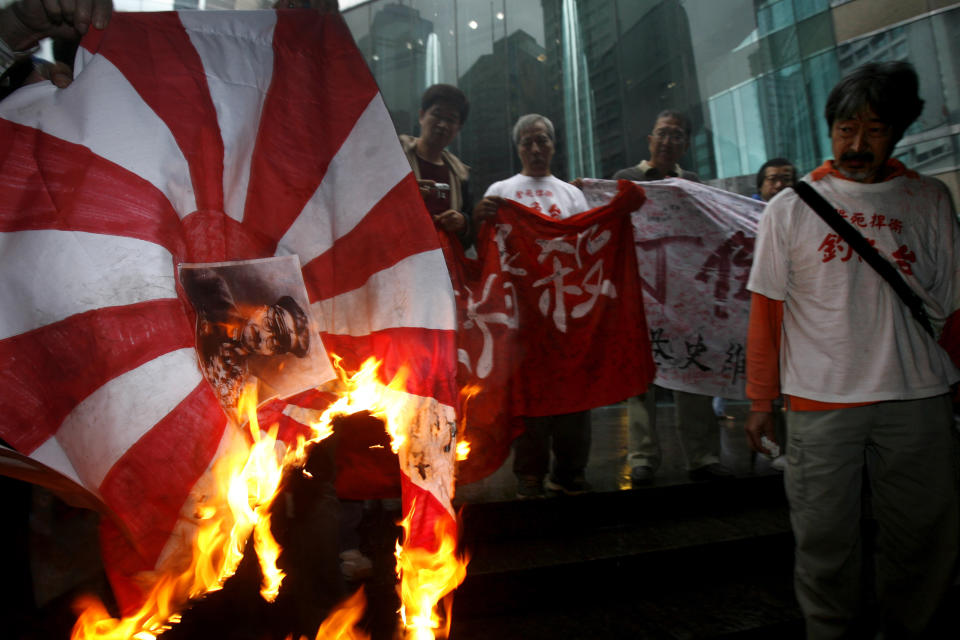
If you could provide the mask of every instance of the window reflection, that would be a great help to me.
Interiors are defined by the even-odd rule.
[[[827,95],[842,75],[867,61],[910,60],[918,70],[925,109],[897,147],[896,155],[914,170],[941,178],[957,192],[960,170],[960,4],[910,15],[892,24],[876,24],[876,6],[903,6],[893,0],[540,0],[373,0],[350,3],[343,16],[379,85],[399,133],[417,134],[419,99],[425,87],[441,81],[459,86],[471,101],[470,117],[450,149],[471,166],[473,192],[482,194],[488,185],[517,173],[521,167],[509,136],[512,123],[523,113],[539,112],[554,121],[558,135],[553,171],[559,178],[606,177],[647,157],[647,138],[658,112],[668,108],[684,112],[692,122],[691,145],[679,164],[707,181],[747,195],[755,191],[755,172],[766,159],[784,155],[804,174],[830,155],[829,133],[822,114]],[[268,0],[116,0],[117,10],[224,9],[268,7]]]

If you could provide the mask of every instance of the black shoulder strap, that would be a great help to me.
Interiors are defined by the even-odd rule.
[[[896,268],[892,265],[851,225],[811,186],[803,181],[797,181],[793,188],[803,201],[809,206],[835,231],[872,267],[888,282],[901,299],[908,307],[913,316],[931,337],[935,336],[921,299],[903,279]]]

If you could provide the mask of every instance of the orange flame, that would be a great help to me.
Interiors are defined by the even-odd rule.
[[[466,439],[467,433],[467,426],[466,421],[467,407],[471,400],[482,391],[482,387],[475,384],[469,384],[462,387],[460,391],[461,400],[460,401],[462,417],[458,427],[456,450],[456,461],[464,461],[469,457],[470,449],[470,442]]]
[[[247,539],[253,534],[263,576],[261,595],[270,602],[276,597],[284,575],[275,565],[280,549],[270,531],[269,508],[278,490],[284,467],[283,445],[276,442],[276,424],[265,435],[260,429],[256,413],[256,385],[249,385],[243,392],[239,406],[240,414],[247,416],[251,441],[243,442],[238,438],[213,466],[211,494],[196,505],[192,545],[180,571],[168,571],[160,574],[139,610],[120,619],[111,618],[102,604],[94,598],[86,597],[77,601],[74,608],[81,612],[71,634],[72,640],[151,640],[180,620],[178,611],[190,600],[219,589],[239,566]]]
[[[304,466],[309,446],[331,435],[334,417],[366,411],[383,420],[390,434],[392,451],[398,452],[406,441],[405,375],[401,370],[387,386],[377,380],[378,362],[370,358],[350,377],[340,366],[340,358],[332,356],[340,377],[334,387],[340,398],[323,412],[306,409],[296,419],[312,428],[311,438],[301,437],[291,450],[277,440],[277,424],[262,432],[257,419],[256,385],[245,388],[237,411],[247,418],[249,438],[234,438],[215,462],[206,494],[194,507],[192,541],[179,570],[159,571],[141,609],[120,619],[111,618],[102,603],[88,595],[74,603],[79,615],[71,636],[71,640],[153,640],[180,620],[179,612],[188,602],[220,588],[239,566],[246,542],[252,534],[263,577],[260,594],[269,602],[276,598],[285,574],[275,566],[281,550],[270,530],[269,508],[277,493],[285,468]],[[440,637],[448,637],[450,621],[449,604],[442,615],[433,612],[434,607],[464,580],[467,560],[455,557],[456,532],[440,527],[435,531],[440,543],[436,550],[406,549],[397,544],[397,565],[402,603],[400,614],[409,637],[415,640],[434,638],[434,631],[445,625]],[[365,597],[361,590],[338,607],[317,631],[316,640],[365,640],[369,637],[355,626],[365,607]],[[409,539],[409,524],[416,507],[415,502],[404,521],[405,539]]]
[[[366,607],[366,597],[362,587],[336,608],[320,626],[314,640],[369,640],[369,635],[355,627],[361,618]]]
[[[401,599],[400,617],[407,637],[411,640],[430,640],[449,637],[452,603],[452,592],[464,579],[469,558],[456,553],[457,540],[456,527],[437,520],[434,533],[437,543],[436,549],[430,550],[418,547],[403,546],[398,542],[396,546],[397,572],[400,582],[398,589]],[[410,528],[417,506],[414,500],[409,512],[400,524],[403,528],[405,541],[410,541]]]

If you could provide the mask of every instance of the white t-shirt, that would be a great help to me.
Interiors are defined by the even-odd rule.
[[[552,176],[534,177],[517,174],[510,178],[493,183],[485,192],[485,196],[499,196],[516,201],[545,215],[559,219],[563,219],[584,211],[589,208],[582,191],[576,187]]]
[[[819,401],[844,403],[923,398],[945,393],[960,376],[944,350],[926,333],[888,283],[790,189],[785,189],[770,201],[760,222],[748,289],[784,303],[782,344],[780,356],[781,386],[783,393]],[[960,230],[944,185],[928,178],[901,176],[882,183],[864,184],[829,175],[817,181],[806,180],[875,246],[884,257],[899,267],[901,276],[922,299],[937,333],[951,313],[960,307]]]

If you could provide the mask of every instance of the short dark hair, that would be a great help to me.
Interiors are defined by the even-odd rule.
[[[446,84],[434,84],[428,88],[423,94],[421,100],[421,110],[425,112],[432,106],[439,102],[445,103],[450,105],[457,109],[459,113],[461,126],[465,124],[469,111],[469,102],[465,94],[458,88],[452,85]]]
[[[767,161],[761,166],[757,174],[756,181],[757,179],[757,190],[759,191],[763,184],[765,177],[765,170],[770,167],[776,167],[789,166],[794,169],[794,175],[796,173],[796,169],[792,162],[791,162],[785,158],[780,157],[774,158]]]
[[[687,137],[690,138],[692,134],[692,129],[690,120],[685,114],[679,111],[671,109],[665,109],[658,113],[654,122],[655,127],[657,121],[663,118],[670,118],[678,120]]]
[[[905,131],[919,116],[925,103],[919,96],[919,80],[913,66],[909,63],[901,61],[867,63],[857,68],[841,80],[829,94],[825,108],[825,117],[830,128],[836,120],[850,119],[867,107],[871,108],[884,123],[891,125],[894,136],[894,144],[900,139]]]

